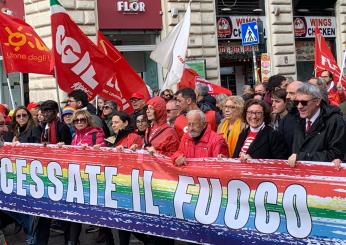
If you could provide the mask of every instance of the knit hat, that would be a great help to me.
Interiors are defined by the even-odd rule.
[[[67,114],[73,114],[75,110],[73,107],[69,106],[66,106],[63,108],[62,115],[63,116]]]

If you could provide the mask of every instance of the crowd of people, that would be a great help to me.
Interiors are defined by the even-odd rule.
[[[66,104],[59,115],[59,104],[54,101],[32,102],[25,107],[21,106],[9,113],[5,106],[0,105],[0,132],[5,142],[10,142],[14,145],[21,143],[36,143],[80,146],[86,148],[114,147],[117,151],[145,149],[151,154],[160,154],[172,158],[172,164],[177,166],[188,165],[188,158],[204,158],[208,157],[229,158],[237,158],[241,161],[251,163],[251,159],[286,159],[290,167],[295,167],[298,161],[314,161],[331,162],[331,168],[340,169],[346,153],[345,121],[342,112],[346,99],[346,93],[343,87],[333,82],[333,73],[324,70],[320,77],[313,77],[306,82],[291,81],[280,75],[271,76],[267,83],[258,84],[253,88],[245,84],[242,95],[236,96],[218,95],[214,97],[209,94],[208,86],[198,83],[195,89],[183,88],[174,93],[168,89],[146,101],[142,94],[136,92],[129,98],[134,111],[130,114],[120,110],[115,102],[98,97],[95,106],[89,102],[85,93],[78,89],[68,94]],[[50,227],[54,225],[64,230],[66,244],[78,244],[82,224],[55,221],[47,218],[38,218],[27,215],[0,211],[0,229],[15,221],[22,226],[28,237],[27,244],[48,244]],[[96,228],[92,226],[88,230],[99,230],[99,241],[114,244],[111,230],[107,228]],[[171,243],[172,240],[139,234],[134,234],[141,240],[148,244]],[[120,244],[128,244],[131,232],[119,231]]]

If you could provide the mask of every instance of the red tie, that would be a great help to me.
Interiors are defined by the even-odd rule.
[[[306,128],[306,132],[309,132],[312,126],[312,122],[309,120],[308,120]]]

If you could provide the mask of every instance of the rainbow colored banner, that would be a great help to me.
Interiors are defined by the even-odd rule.
[[[98,150],[67,147],[60,148],[32,145],[8,146],[0,148],[1,163],[0,176],[0,208],[29,214],[128,230],[200,243],[217,244],[279,244],[346,244],[346,169],[338,171],[329,163],[301,163],[295,168],[291,168],[282,161],[254,161],[247,163],[242,163],[235,159],[190,159],[189,164],[183,167],[175,167],[169,158],[141,153],[119,153],[110,148]]]

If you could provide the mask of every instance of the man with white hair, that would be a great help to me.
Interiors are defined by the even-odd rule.
[[[299,115],[297,126],[295,128],[292,149],[293,154],[289,157],[288,162],[290,166],[294,166],[297,160],[308,161],[318,161],[329,162],[335,159],[343,159],[346,148],[346,136],[345,123],[340,112],[339,108],[327,105],[322,99],[322,95],[320,89],[316,86],[305,82],[296,92],[294,103],[298,109]]]
[[[172,156],[175,165],[180,166],[186,164],[186,158],[193,158],[216,157],[229,157],[228,149],[227,145],[223,137],[212,131],[210,125],[206,122],[206,118],[204,113],[200,110],[191,110],[186,114],[187,122],[187,133],[185,133],[181,140],[178,151]]]

